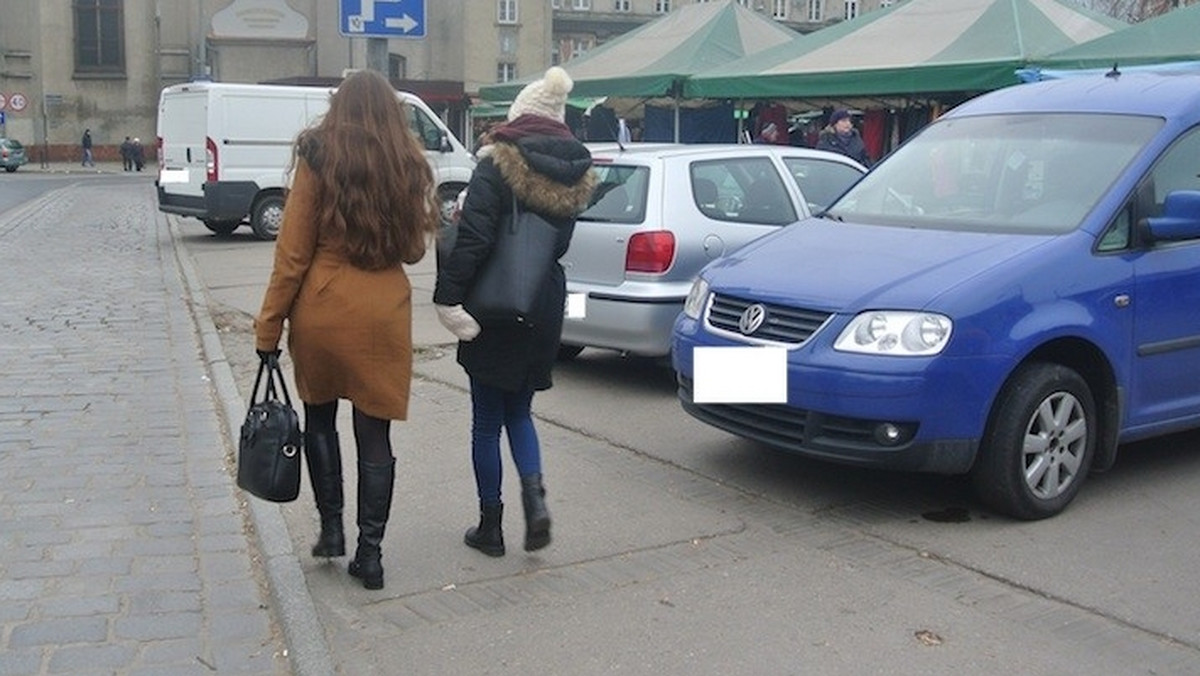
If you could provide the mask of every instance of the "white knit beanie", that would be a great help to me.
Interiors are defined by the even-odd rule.
[[[563,68],[555,66],[547,70],[543,78],[526,85],[517,96],[509,108],[507,119],[511,121],[524,114],[529,114],[552,119],[563,122],[565,118],[565,107],[568,94],[573,87],[573,80]]]

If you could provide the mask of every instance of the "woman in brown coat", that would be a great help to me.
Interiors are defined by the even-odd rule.
[[[305,454],[322,528],[313,556],[344,556],[342,467],[335,423],[339,398],[351,400],[358,459],[358,547],[348,570],[368,589],[383,588],[380,546],[390,510],[394,480],[394,459],[389,436],[390,420],[406,420],[411,377],[411,287],[401,264],[420,261],[439,221],[432,172],[408,126],[406,110],[389,83],[373,70],[352,74],[339,87],[323,120],[300,134],[295,145],[292,165],[293,177],[276,246],[273,270],[256,324],[256,346],[261,358],[277,355],[285,318],[289,325],[288,342],[298,394],[304,404]]]

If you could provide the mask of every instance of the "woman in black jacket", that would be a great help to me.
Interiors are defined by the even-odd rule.
[[[565,301],[565,277],[561,266],[555,262],[545,282],[537,311],[529,325],[479,325],[462,304],[482,264],[487,260],[499,231],[511,223],[514,195],[521,209],[536,212],[557,228],[556,259],[567,251],[577,215],[586,208],[596,182],[589,152],[564,123],[565,102],[573,83],[563,68],[551,67],[542,79],[525,86],[510,107],[507,123],[494,128],[467,189],[453,249],[440,264],[433,298],[440,322],[459,338],[457,359],[470,377],[472,404],[472,458],[480,509],[480,524],[466,531],[465,544],[492,556],[503,556],[500,433],[504,429],[521,482],[526,526],[525,551],[539,550],[550,543],[550,517],[545,503],[539,442],[530,412],[534,392],[551,388],[551,372],[559,347]]]

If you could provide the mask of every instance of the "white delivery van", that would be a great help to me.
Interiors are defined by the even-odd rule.
[[[286,172],[291,160],[292,146],[298,133],[326,112],[333,88],[319,87],[196,82],[169,86],[160,93],[157,123],[159,166],[157,183],[159,211],[197,218],[216,234],[229,234],[247,220],[258,238],[271,241],[277,235],[283,211]],[[410,125],[423,145],[436,179],[444,213],[448,214],[458,193],[467,185],[475,164],[473,156],[420,98],[407,92],[397,93],[408,105]]]

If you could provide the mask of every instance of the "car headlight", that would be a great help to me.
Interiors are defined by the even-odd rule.
[[[699,319],[702,313],[709,294],[709,284],[703,278],[697,277],[693,284],[685,301],[683,311],[686,316],[693,319]]]
[[[905,311],[867,311],[859,314],[850,322],[835,341],[834,348],[839,351],[894,356],[927,356],[939,354],[947,343],[952,332],[952,321],[946,316],[934,313]]]

